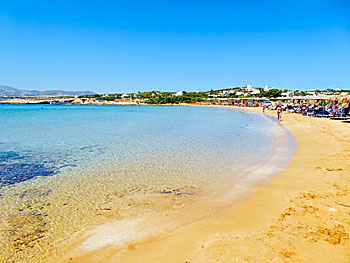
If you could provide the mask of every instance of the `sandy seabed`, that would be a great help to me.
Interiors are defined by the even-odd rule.
[[[287,168],[283,169],[278,176],[271,179],[266,186],[255,190],[252,197],[207,219],[180,228],[165,237],[152,239],[140,244],[133,244],[122,250],[116,250],[104,248],[85,255],[67,253],[63,259],[55,259],[56,262],[178,262],[184,263],[211,262],[350,262],[350,162],[349,158],[350,150],[350,124],[326,119],[318,119],[292,114],[284,114],[282,123],[291,133],[297,144],[296,152]],[[261,112],[261,109],[249,109],[254,111]],[[275,111],[265,113],[275,115]]]

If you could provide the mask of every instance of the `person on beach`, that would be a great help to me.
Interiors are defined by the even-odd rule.
[[[305,101],[302,105],[302,114],[304,117],[306,110],[306,105]]]
[[[350,112],[350,102],[347,107],[344,108],[344,117],[347,117],[348,114],[349,116]]]
[[[280,104],[277,109],[277,113],[278,121],[281,121],[282,111],[282,107]]]
[[[338,108],[337,103],[336,105],[337,101],[336,103],[332,105],[333,114],[333,118],[335,118],[336,113],[337,115]]]
[[[266,105],[263,105],[263,113],[265,113]]]

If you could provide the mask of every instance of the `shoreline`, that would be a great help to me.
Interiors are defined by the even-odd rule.
[[[290,134],[274,120],[260,115],[259,118],[264,118],[273,125],[270,129],[272,140],[271,149],[266,156],[254,164],[244,167],[239,178],[234,177],[225,179],[223,188],[219,191],[206,203],[200,202],[190,210],[186,209],[181,212],[174,215],[163,218],[159,215],[156,221],[147,219],[115,221],[105,223],[105,224],[94,226],[85,231],[84,238],[76,241],[62,256],[59,262],[65,262],[72,257],[72,262],[80,262],[82,255],[86,260],[91,257],[96,258],[95,254],[104,253],[112,248],[114,254],[129,248],[130,245],[135,246],[162,239],[178,231],[183,228],[201,221],[205,221],[249,198],[254,190],[264,185],[285,166],[285,159],[290,160],[294,152],[295,144],[290,148],[294,141]],[[130,240],[127,236],[126,230],[129,230]],[[285,157],[281,164],[281,156]],[[102,258],[95,262],[103,262]]]
[[[287,166],[280,163],[279,169],[269,173],[269,166],[273,167],[276,163],[285,161],[287,155],[282,155],[271,163],[268,156],[265,160],[269,176],[250,184],[249,192],[231,201],[222,193],[221,207],[217,206],[209,212],[199,206],[176,217],[160,217],[155,221],[124,220],[121,224],[107,221],[109,227],[105,228],[98,226],[89,228],[83,231],[86,238],[77,240],[64,254],[54,258],[49,258],[47,262],[219,262],[350,262],[350,253],[347,248],[350,247],[350,205],[349,192],[350,178],[346,178],[350,171],[347,157],[350,152],[350,128],[348,124],[327,119],[312,118],[284,112],[280,128],[285,130],[296,141],[297,147]],[[82,245],[88,238],[101,232],[105,232],[99,235],[100,240],[115,235],[123,234],[125,239],[119,241],[121,246],[115,247],[113,242],[109,245],[94,249],[92,253],[78,252]],[[197,106],[231,109],[262,115],[262,108],[251,108],[214,105],[194,105]],[[243,174],[259,176],[261,163],[257,162],[251,169],[247,169]],[[265,118],[275,122],[269,117],[277,115],[275,111],[266,111]],[[162,223],[165,227],[162,235],[159,225],[153,226],[155,222]],[[280,129],[272,128],[272,133]],[[130,236],[132,241],[125,242]],[[274,148],[279,147],[274,143]],[[262,167],[263,173],[266,167]],[[127,230],[131,230],[129,235]]]
[[[314,119],[294,114],[284,114],[282,120],[283,125],[290,131],[297,144],[296,152],[288,166],[276,176],[270,179],[266,185],[254,191],[251,198],[240,203],[226,211],[206,220],[180,228],[170,235],[158,240],[134,246],[120,253],[107,252],[101,253],[94,258],[94,262],[252,262],[349,262],[350,254],[348,248],[350,244],[350,212],[348,195],[350,194],[349,186],[350,180],[347,176],[350,169],[350,165],[346,163],[347,156],[350,152],[350,142],[348,136],[350,129],[346,124],[325,119]],[[84,262],[84,257],[71,259],[69,262]],[[261,109],[247,108],[243,109],[236,107],[241,110],[251,110],[261,113]],[[270,115],[276,112],[266,112]]]
[[[151,191],[147,198],[141,199],[141,195],[129,193],[123,198],[113,198],[113,196],[117,197],[115,190],[116,185],[110,189],[106,188],[103,196],[98,194],[94,198],[94,191],[95,187],[89,187],[89,184],[78,178],[67,182],[59,177],[50,179],[50,184],[46,185],[44,180],[38,179],[35,184],[37,189],[42,189],[38,192],[43,194],[43,199],[38,200],[34,209],[46,217],[45,224],[42,229],[46,231],[44,226],[50,224],[48,231],[34,249],[25,245],[31,240],[23,235],[19,237],[25,248],[29,247],[22,253],[13,253],[19,262],[23,258],[30,257],[33,262],[40,262],[46,258],[45,253],[50,258],[55,255],[61,256],[66,249],[85,239],[91,232],[97,226],[108,224],[112,221],[113,215],[115,219],[119,219],[112,229],[125,230],[122,237],[115,231],[113,232],[117,234],[105,242],[95,242],[94,238],[88,242],[82,247],[94,249],[104,247],[104,245],[120,245],[121,248],[125,248],[129,242],[135,243],[145,241],[149,238],[160,238],[164,236],[160,230],[166,230],[163,232],[171,232],[179,227],[205,219],[220,211],[233,203],[233,201],[244,199],[251,194],[253,188],[260,186],[260,182],[264,179],[264,175],[258,174],[254,174],[245,181],[243,178],[251,174],[252,167],[250,165],[247,172],[243,167],[232,174],[239,176],[238,181],[242,178],[243,184],[232,179],[231,176],[216,177],[218,187],[201,188],[199,183],[196,179],[184,184],[185,188],[179,188],[176,194],[167,193],[167,188],[159,188],[159,191]],[[216,118],[216,112],[237,116],[243,126],[240,125],[236,127],[251,129],[249,119],[253,118],[264,126],[265,120],[254,114],[250,114],[235,112],[230,113],[228,109],[209,109],[212,118]],[[147,218],[138,222],[131,222],[133,218],[132,213],[139,207],[149,207],[145,211],[145,216],[151,212],[161,208],[159,215],[169,214],[160,220],[147,220]],[[274,164],[268,161],[273,154],[269,150],[275,147],[269,147],[263,151],[270,154],[254,155],[258,158],[250,162],[255,168],[265,164],[264,172],[268,168],[273,168]],[[6,215],[17,215],[16,205],[9,205],[12,209],[7,212],[4,211]],[[11,249],[17,249],[16,244],[10,236],[5,243],[9,242]],[[15,191],[10,190],[7,194],[8,200],[8,204],[11,204],[11,196],[15,196]],[[28,209],[32,209],[29,205],[27,210],[20,213],[23,218],[27,218]],[[267,118],[266,127],[271,127],[272,121]],[[57,245],[49,247],[50,244],[56,243],[56,240],[62,240]],[[192,108],[196,112],[201,112],[206,109]],[[67,185],[68,182],[69,185],[82,186],[75,189]],[[2,255],[12,255],[12,253],[6,251]],[[31,202],[30,194],[28,194],[28,200],[23,202]],[[52,192],[49,196],[45,197],[45,192]],[[95,200],[91,200],[87,196],[83,197],[85,193]],[[138,217],[144,212],[139,210]],[[57,189],[66,189],[64,193]],[[153,213],[156,219],[159,213]],[[65,229],[64,225],[65,222],[69,223]],[[96,212],[88,212],[96,208]],[[146,230],[146,235],[140,235]],[[130,210],[126,207],[131,204]],[[128,219],[128,210],[131,217]],[[247,127],[242,124],[249,123]],[[129,227],[128,223],[131,223],[132,228]],[[232,130],[231,124],[228,131]],[[272,132],[269,137],[274,137]],[[87,204],[86,209],[84,205],[79,204]],[[281,130],[273,128],[271,130]],[[75,210],[80,210],[80,212],[75,212]],[[129,235],[127,230],[131,230]],[[23,189],[26,189],[25,183]],[[247,193],[245,196],[241,193]],[[77,225],[72,227],[68,225]],[[142,227],[148,225],[148,228]],[[97,184],[96,188],[100,189]],[[282,137],[285,133],[281,133]],[[257,182],[261,177],[261,181]],[[170,228],[166,227],[170,224]],[[118,191],[123,195],[123,192]],[[215,183],[213,180],[213,187]],[[235,190],[232,191],[233,186]],[[251,124],[255,127],[254,123]],[[175,213],[180,210],[181,212]],[[270,145],[270,139],[268,145]]]

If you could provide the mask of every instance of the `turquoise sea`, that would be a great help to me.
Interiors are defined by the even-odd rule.
[[[246,188],[240,186],[249,181],[250,186],[262,181],[277,172],[283,164],[272,158],[278,148],[286,156],[290,155],[290,139],[285,131],[273,120],[257,114],[222,108],[198,107],[110,106],[21,105],[0,105],[0,231],[5,234],[0,237],[0,259],[19,262],[32,258],[30,262],[37,262],[62,251],[64,244],[68,246],[84,228],[111,220],[120,220],[165,214],[171,214],[200,206],[214,207],[223,199],[231,201]],[[280,139],[276,148],[276,134]],[[262,168],[267,162],[271,165]]]

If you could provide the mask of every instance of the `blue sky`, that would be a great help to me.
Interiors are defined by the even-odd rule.
[[[0,0],[0,85],[7,85],[23,89],[39,89],[90,90],[101,93],[137,92],[154,89],[163,91],[194,90],[207,90],[246,85],[261,86],[268,85],[283,89],[299,90],[337,88],[350,89],[350,0],[286,0],[282,1],[256,0],[221,1],[217,0],[131,1],[35,0]]]

